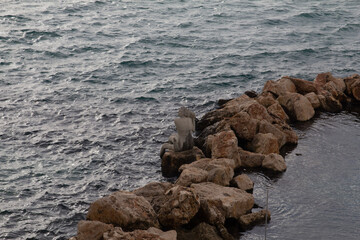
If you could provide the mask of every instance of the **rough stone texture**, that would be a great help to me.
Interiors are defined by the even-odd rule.
[[[206,183],[194,184],[190,185],[194,189],[196,193],[200,198],[201,205],[200,207],[207,221],[211,224],[215,224],[220,223],[224,224],[226,218],[232,218],[239,219],[243,215],[251,210],[254,204],[254,199],[252,195],[240,189],[233,188],[220,186],[216,184],[207,182]]]
[[[199,224],[194,228],[190,230],[183,229],[179,229],[177,230],[178,236],[177,240],[223,240],[223,239],[219,234],[216,228],[217,227],[215,227],[204,222],[203,222]]]
[[[178,176],[178,170],[181,165],[190,163],[205,157],[201,150],[199,148],[195,147],[191,150],[189,150],[181,152],[176,152],[170,151],[165,153],[162,158],[161,167],[162,172],[163,176],[167,177],[171,177]]]
[[[327,73],[322,73],[318,74],[314,81],[314,83],[317,87],[319,90],[319,88],[323,88],[326,84],[326,83],[333,82],[336,86],[336,87],[339,91],[344,92],[346,88],[346,86],[343,79],[333,77],[331,73],[329,72],[325,72]]]
[[[264,93],[269,92],[275,95],[276,96],[280,96],[285,94],[289,92],[296,92],[296,88],[295,86],[290,79],[284,78],[279,79],[281,80],[273,81],[271,80],[266,82],[263,88],[263,91]]]
[[[164,202],[166,201],[165,192],[174,186],[172,183],[168,182],[153,182],[144,186],[133,191],[133,193],[137,195],[137,196],[141,196],[145,198],[150,204],[153,208],[156,213],[158,213]]]
[[[277,102],[273,95],[269,92],[266,92],[262,93],[262,94],[258,96],[256,100],[262,105],[267,108]]]
[[[143,197],[134,194],[129,192],[119,191],[99,199],[93,203],[91,205],[87,215],[88,220],[100,221],[104,223],[113,224],[116,226],[119,226],[127,230],[140,229],[146,229],[150,227],[158,227],[159,225],[156,214],[149,202]]]
[[[211,164],[220,165],[227,167],[229,167],[233,169],[237,169],[236,168],[241,166],[233,159],[223,158],[218,158],[220,159],[215,159],[211,160]]]
[[[240,160],[239,154],[238,151],[238,140],[236,136],[233,131],[226,131],[218,133],[214,136],[212,143],[212,149],[211,154],[213,158],[228,158],[233,159],[239,162]]]
[[[250,100],[245,102],[240,105],[239,106],[240,111],[238,112],[244,112],[248,113],[251,119],[260,120],[264,120],[271,121],[272,119],[270,115],[268,113],[265,107],[257,102],[256,100],[252,99]]]
[[[200,159],[196,161],[189,164],[185,164],[180,167],[179,170],[181,172],[185,170],[185,169],[192,168],[199,168],[205,170],[207,169],[207,167],[213,159],[209,158],[203,158],[201,159]]]
[[[342,109],[342,105],[339,100],[335,99],[332,94],[327,91],[321,91],[321,92],[318,96],[319,100],[321,104],[321,108],[326,111],[331,112],[340,112]]]
[[[314,109],[317,109],[321,107],[321,104],[317,95],[315,94],[317,93],[311,92],[305,95],[305,96],[309,101],[312,105]]]
[[[199,183],[207,181],[208,177],[208,172],[202,169],[193,167],[191,168],[187,168],[183,170],[182,171],[179,177],[175,183],[177,185],[179,185],[187,187],[191,185],[193,183]]]
[[[278,129],[286,135],[286,143],[295,144],[299,143],[298,142],[298,137],[296,133],[289,125],[284,122],[280,122],[276,124],[274,124],[272,125],[278,128]]]
[[[289,79],[290,79],[294,84],[296,88],[296,92],[300,93],[300,94],[304,95],[308,93],[312,92],[316,93],[317,91],[316,87],[314,83],[314,82],[309,81],[301,79],[290,77],[286,76],[288,77],[283,77]]]
[[[289,121],[289,117],[279,103],[276,100],[276,102],[268,107],[267,110],[270,115],[271,116],[279,119],[286,122]]]
[[[356,74],[354,75],[353,75],[344,79],[346,86],[347,92],[348,94],[353,96],[357,101],[360,101],[360,75]]]
[[[291,117],[298,121],[306,121],[310,119],[314,116],[315,112],[314,109],[308,99],[302,95],[297,93],[288,93],[281,96],[277,99],[282,107],[284,107]]]
[[[101,240],[104,233],[114,228],[112,224],[107,224],[97,221],[85,221],[83,220],[78,223],[78,227],[76,239],[79,240]]]
[[[255,153],[248,151],[243,150],[239,148],[239,152],[241,160],[241,166],[243,167],[250,168],[261,167],[262,165],[262,163],[265,157],[265,155],[259,153]]]
[[[207,180],[208,182],[212,182],[216,184],[224,186],[228,186],[230,182],[234,175],[234,172],[232,168],[227,166],[219,165],[218,166],[210,170],[209,169]]]
[[[163,204],[158,213],[158,217],[159,221],[162,226],[167,227],[174,228],[181,225],[186,224],[193,218],[198,211],[200,207],[200,202],[199,198],[195,193],[193,189],[180,186],[175,186],[168,190],[165,194],[166,200]]]
[[[278,142],[278,147],[280,148],[284,145],[285,145],[287,141],[286,136],[282,131],[272,124],[264,120],[259,123],[259,128],[258,132],[266,134],[267,133],[271,133],[277,138]]]
[[[243,174],[239,175],[234,178],[233,178],[232,182],[236,187],[245,191],[250,192],[253,190],[254,184],[250,178],[246,174]]]
[[[257,153],[266,154],[275,153],[279,153],[279,149],[278,140],[272,133],[265,133],[267,134],[261,133],[257,133],[259,134],[256,134],[253,140],[249,145],[249,147],[253,152]]]
[[[230,119],[228,120],[223,120],[228,122],[231,127],[231,128],[239,139],[243,139],[248,141],[252,140],[255,135],[257,131],[257,128],[258,120],[251,118],[249,114],[245,112],[240,112]]]
[[[270,211],[266,210],[261,210],[261,211],[244,215],[240,217],[239,222],[240,225],[243,230],[245,230],[249,229],[258,224],[260,224],[265,223],[266,217],[268,222],[269,222],[271,218],[271,214]]]
[[[177,234],[175,230],[164,232],[159,229],[155,228],[150,228],[146,230],[136,230],[132,232],[124,232],[121,228],[117,227],[116,228],[108,232],[104,233],[103,238],[105,240],[144,240],[142,239],[151,240],[176,240],[177,238]]]
[[[268,154],[270,155],[266,155],[262,163],[262,167],[275,172],[281,172],[285,171],[287,167],[286,166],[284,158],[281,155],[277,154]]]

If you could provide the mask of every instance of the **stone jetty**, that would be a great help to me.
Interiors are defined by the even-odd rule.
[[[79,222],[77,235],[70,240],[85,240],[154,239],[164,240],[187,239],[235,239],[227,230],[227,223],[238,224],[243,231],[270,219],[270,212],[266,210],[256,211],[252,190],[256,186],[246,174],[242,173],[240,169],[251,169],[277,173],[286,172],[286,163],[279,150],[287,145],[297,145],[298,137],[288,123],[298,121],[307,121],[314,117],[316,111],[338,112],[353,104],[360,104],[360,76],[356,74],[345,78],[338,78],[329,73],[321,73],[312,81],[285,76],[278,80],[267,81],[260,93],[249,91],[234,99],[220,100],[218,108],[205,114],[201,119],[197,120],[194,113],[185,108],[180,108],[179,117],[174,120],[178,132],[169,137],[169,141],[162,146],[160,152],[162,173],[166,177],[177,177],[176,182],[153,182],[131,192],[125,191],[118,191],[99,199],[91,204],[85,220]],[[191,137],[196,130],[196,138]]]

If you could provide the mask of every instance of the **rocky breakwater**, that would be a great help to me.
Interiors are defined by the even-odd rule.
[[[121,191],[115,192],[92,203],[87,214],[87,220],[78,222],[78,235],[72,240],[95,239],[100,240],[137,239],[234,239],[226,227],[229,222],[236,223],[244,230],[270,219],[270,211],[253,211],[255,198],[251,195],[254,184],[248,176],[242,173],[242,169],[259,169],[266,172],[280,173],[286,171],[286,163],[279,150],[286,145],[297,145],[298,137],[288,123],[295,121],[307,121],[314,117],[316,111],[340,112],[348,104],[358,104],[360,100],[360,75],[354,75],[343,79],[334,77],[329,73],[322,73],[317,76],[313,82],[291,77],[283,77],[279,80],[266,82],[261,93],[249,92],[235,99],[221,101],[219,108],[207,113],[199,120],[195,120],[195,114],[184,108],[179,109],[179,118],[175,119],[177,133],[170,136],[169,141],[162,146],[160,154],[162,161],[161,167],[163,175],[167,177],[178,177],[175,182],[154,182],[131,192]],[[191,137],[196,128],[198,138]]]

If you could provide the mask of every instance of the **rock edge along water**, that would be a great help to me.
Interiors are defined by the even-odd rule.
[[[306,121],[314,117],[316,110],[339,112],[347,105],[360,102],[360,76],[356,74],[345,78],[335,78],[329,73],[320,73],[313,82],[290,77],[284,77],[276,81],[267,81],[260,95],[246,93],[239,97],[225,102],[220,107],[204,115],[196,124],[198,135],[193,149],[177,152],[170,149],[162,157],[162,171],[165,176],[179,176],[175,183],[150,183],[143,187],[130,192],[119,191],[98,200],[91,204],[86,221],[79,221],[77,236],[71,239],[88,239],[186,239],[190,237],[194,239],[232,239],[225,226],[227,220],[235,220],[244,230],[254,225],[265,221],[265,216],[270,217],[270,212],[250,213],[255,203],[251,191],[252,182],[240,183],[240,177],[234,177],[237,168],[261,168],[273,172],[282,172],[286,170],[285,160],[279,153],[283,146],[297,143],[298,137],[288,124],[291,121]],[[251,187],[240,187],[243,185]]]

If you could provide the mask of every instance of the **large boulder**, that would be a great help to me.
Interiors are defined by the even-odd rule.
[[[114,228],[112,224],[107,224],[97,221],[86,221],[82,220],[78,223],[78,227],[76,239],[79,240],[100,240],[103,238],[103,234],[108,231],[109,231]]]
[[[312,105],[314,109],[317,109],[321,107],[321,104],[319,99],[316,93],[312,92],[309,93],[304,96],[309,100],[309,101]]]
[[[211,224],[224,223],[226,218],[232,218],[239,219],[243,215],[250,211],[254,204],[254,199],[252,195],[240,189],[233,188],[220,186],[216,184],[208,182],[197,184],[192,184],[191,187],[195,190],[196,194],[200,197],[200,206],[201,210],[205,217],[206,222]]]
[[[336,78],[329,72],[325,72],[327,73],[322,73],[318,74],[314,81],[314,83],[318,89],[320,89],[324,88],[325,85],[330,82],[334,83],[336,87],[339,91],[343,92],[346,90],[346,86],[344,80],[340,78]]]
[[[117,227],[108,232],[104,233],[103,238],[103,240],[144,240],[142,239],[151,240],[176,240],[177,238],[177,234],[175,230],[172,230],[165,232],[157,228],[152,227],[146,230],[137,230],[130,232],[125,232],[119,227]]]
[[[271,214],[270,211],[266,210],[261,210],[261,211],[244,215],[240,217],[239,222],[240,225],[243,231],[244,230],[250,229],[254,226],[258,224],[264,224],[267,218],[268,223],[269,222],[271,218]]]
[[[168,190],[174,186],[175,185],[169,182],[153,182],[144,186],[133,191],[133,193],[137,195],[137,196],[141,196],[145,198],[151,205],[156,213],[158,213],[166,200],[167,200],[165,194]]]
[[[287,138],[285,134],[278,128],[273,124],[272,124],[267,121],[264,120],[259,123],[259,127],[258,132],[266,134],[267,133],[271,133],[277,138],[278,142],[278,147],[280,148],[286,144],[287,142]]]
[[[240,155],[241,161],[241,166],[247,168],[254,168],[261,167],[262,165],[263,159],[264,161],[265,155],[263,154],[250,152],[239,148],[238,150]]]
[[[346,86],[346,90],[348,94],[353,96],[357,101],[360,101],[360,75],[356,74],[354,75],[353,75],[344,79]]]
[[[190,163],[205,157],[201,150],[199,148],[195,147],[191,150],[190,150],[179,152],[170,151],[165,153],[162,158],[161,167],[162,172],[163,176],[167,177],[171,177],[178,176],[178,170],[181,165]]]
[[[269,115],[273,117],[282,120],[280,121],[285,121],[285,122],[289,121],[289,117],[279,103],[276,100],[276,102],[268,107],[267,106],[267,110],[269,114]]]
[[[208,177],[208,171],[199,168],[192,167],[182,170],[182,171],[179,177],[174,184],[187,187],[191,185],[193,183],[199,183],[207,181]]]
[[[199,198],[195,193],[193,189],[180,186],[175,186],[166,192],[165,191],[165,196],[166,200],[163,204],[158,213],[158,218],[161,225],[165,227],[171,228],[175,228],[178,226],[186,224],[193,218],[198,211],[200,207],[200,202]]]
[[[147,229],[150,227],[159,227],[159,225],[156,214],[154,210],[150,204],[144,197],[138,196],[132,193],[123,191],[119,191],[99,199],[91,204],[87,216],[87,220],[99,221],[104,223],[111,224],[122,227],[122,228],[127,230],[142,229]]]
[[[271,133],[257,133],[251,143],[249,145],[250,150],[251,150],[256,153],[266,154],[275,153],[279,153],[279,146],[277,137],[275,136]]]
[[[208,175],[207,180],[208,182],[212,182],[216,184],[224,186],[228,186],[230,182],[234,175],[234,171],[231,167],[227,166],[219,165],[214,164],[215,167],[208,171]]]
[[[267,108],[277,102],[274,96],[274,95],[269,92],[263,92],[263,93],[259,95],[256,99],[258,102],[266,108]]]
[[[272,153],[273,154],[266,155],[262,163],[262,167],[269,170],[276,172],[282,172],[286,170],[286,164],[284,159],[281,155]]]
[[[245,174],[241,174],[233,178],[232,183],[234,186],[238,188],[248,192],[252,192],[254,185],[253,181]]]
[[[249,114],[245,112],[240,112],[228,120],[223,121],[227,121],[231,128],[239,139],[243,139],[247,141],[251,141],[257,132],[257,125],[259,120],[258,120],[251,118]]]
[[[341,111],[343,107],[339,100],[335,99],[333,95],[329,92],[325,90],[322,90],[319,94],[318,96],[321,106],[322,109],[328,112],[339,112]]]
[[[211,154],[212,158],[228,158],[233,159],[238,162],[240,162],[240,159],[238,151],[238,140],[234,132],[230,130],[231,131],[225,131],[215,134],[211,145],[212,145]]]
[[[316,93],[317,91],[316,87],[314,83],[314,82],[309,81],[301,79],[290,77],[287,76],[283,78],[285,78],[290,79],[294,84],[296,88],[296,91],[301,94],[304,95],[308,93],[312,92]]]
[[[202,222],[192,229],[190,230],[184,228],[182,229],[177,229],[177,240],[190,240],[194,239],[203,240],[223,240],[219,233],[215,227],[204,222]]]
[[[306,121],[310,119],[314,116],[315,112],[313,107],[312,106],[312,105],[306,97],[300,94],[296,93],[288,93],[281,96],[277,99],[282,107],[284,107],[288,113],[289,113],[292,118],[298,121]]]
[[[291,92],[295,93],[296,91],[296,87],[290,79],[286,78],[281,78],[280,80],[274,81],[271,80],[266,82],[263,88],[263,91],[261,92],[265,93],[267,92],[271,93],[277,97],[285,94],[289,92]]]

